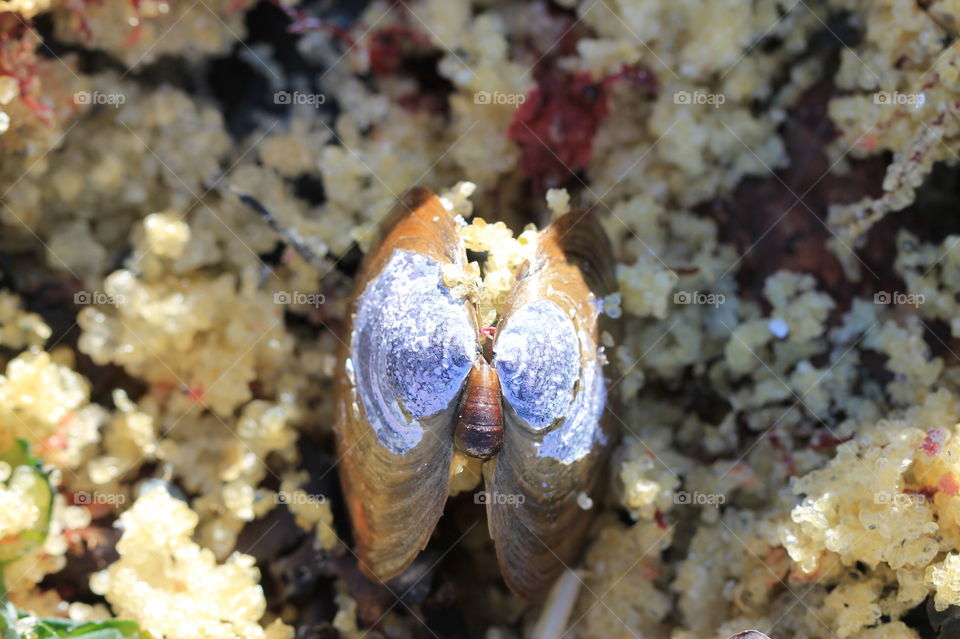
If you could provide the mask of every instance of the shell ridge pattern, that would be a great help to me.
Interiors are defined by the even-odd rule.
[[[534,431],[542,431],[549,428],[557,419],[569,414],[580,366],[580,349],[573,323],[554,302],[539,298],[515,310],[509,317],[494,346],[494,363],[500,378],[503,397],[519,417]]]
[[[425,428],[420,420],[445,410],[458,398],[475,357],[476,335],[462,300],[455,299],[443,285],[440,262],[415,252],[397,249],[377,275],[368,284],[358,299],[350,347],[350,358],[353,366],[357,390],[369,423],[381,444],[394,454],[402,455],[420,443]]]
[[[561,427],[545,434],[539,451],[541,457],[551,457],[566,463],[574,462],[589,454],[595,444],[603,445],[607,444],[607,436],[603,431],[601,424],[607,396],[606,382],[602,373],[602,367],[598,359],[584,366],[581,372],[581,389],[576,394],[571,412],[572,418],[565,420]]]

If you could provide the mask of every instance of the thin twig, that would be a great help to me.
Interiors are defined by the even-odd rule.
[[[236,186],[231,184],[230,190],[247,206],[255,212],[278,234],[293,248],[302,256],[305,261],[318,271],[323,271],[323,259],[309,245],[296,229],[284,227],[277,220],[270,211],[255,198]]]

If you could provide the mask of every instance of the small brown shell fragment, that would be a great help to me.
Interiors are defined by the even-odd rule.
[[[499,453],[503,444],[503,421],[500,396],[501,390],[497,373],[481,356],[475,364],[467,380],[467,384],[460,406],[457,424],[455,430],[455,444],[458,450],[469,456],[485,460],[489,459]]]

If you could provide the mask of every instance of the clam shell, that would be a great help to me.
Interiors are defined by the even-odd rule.
[[[400,574],[426,545],[441,513],[448,494],[448,472],[453,450],[453,424],[463,385],[477,356],[475,313],[470,303],[454,298],[442,283],[441,267],[450,263],[464,264],[466,259],[453,219],[431,192],[417,188],[402,198],[381,231],[380,244],[370,255],[361,272],[351,309],[352,327],[342,354],[338,388],[337,441],[340,473],[353,527],[361,569],[369,576],[384,582]]]
[[[578,210],[559,219],[538,235],[535,257],[522,271],[497,328],[492,364],[487,365],[480,350],[474,307],[467,301],[453,297],[442,281],[443,265],[464,265],[467,258],[454,221],[430,190],[415,187],[401,200],[380,231],[380,238],[361,270],[351,308],[351,327],[342,354],[337,386],[337,441],[341,479],[352,522],[361,571],[384,582],[401,574],[428,542],[447,500],[453,445],[486,461],[483,466],[489,527],[504,580],[517,596],[531,602],[541,600],[560,572],[578,559],[593,512],[581,510],[582,492],[597,502],[614,433],[603,416],[607,401],[603,350],[599,345],[602,299],[615,289],[612,250],[595,216]]]
[[[540,234],[535,258],[509,297],[495,338],[493,363],[503,388],[504,444],[500,455],[484,465],[488,520],[503,577],[513,592],[529,602],[541,601],[560,572],[577,561],[593,513],[579,507],[578,498],[583,492],[597,503],[614,433],[604,415],[606,404],[605,358],[599,345],[602,299],[615,289],[612,249],[597,219],[590,213],[575,210],[556,221]]]

